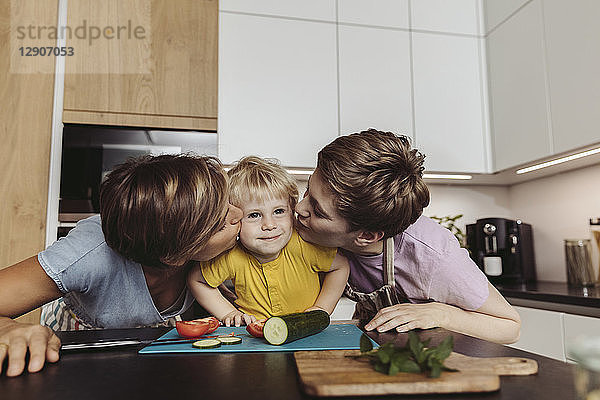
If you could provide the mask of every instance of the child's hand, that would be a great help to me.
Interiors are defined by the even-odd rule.
[[[238,310],[234,310],[227,314],[222,318],[222,321],[226,327],[233,326],[233,325],[237,327],[241,326],[242,324],[247,325],[257,320],[256,316],[246,314]]]

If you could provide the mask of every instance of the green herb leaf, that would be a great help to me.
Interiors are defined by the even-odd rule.
[[[390,368],[388,372],[389,375],[395,375],[401,371],[402,365],[409,359],[410,353],[405,350],[397,350],[392,357],[390,365]]]
[[[405,361],[399,366],[399,368],[401,372],[412,373],[418,373],[422,372],[421,368],[420,367],[417,363],[412,360],[409,359]]]
[[[437,346],[436,351],[436,355],[439,360],[442,361],[449,357],[452,352],[453,346],[453,336],[449,335],[451,336],[448,336]]]
[[[381,373],[388,374],[389,369],[387,365],[382,363],[378,361],[379,362],[376,362],[374,367],[376,371]]]
[[[414,331],[410,331],[408,341],[404,347],[396,346],[392,343],[388,343],[383,345],[377,349],[373,349],[371,340],[364,333],[361,337],[361,355],[357,357],[365,357],[370,359],[376,371],[390,375],[395,375],[400,372],[415,373],[428,372],[430,377],[436,378],[440,376],[442,371],[457,371],[447,367],[443,364],[445,359],[451,354],[453,346],[453,338],[451,335],[447,337],[436,347],[429,347],[430,338],[422,342]]]
[[[363,333],[360,339],[360,349],[361,353],[369,352],[373,349],[373,345],[369,337],[364,333]]]
[[[439,364],[435,363],[431,368],[430,375],[428,375],[432,378],[438,378],[441,374],[441,367]]]
[[[377,355],[379,359],[382,363],[386,364],[390,363],[391,358],[394,352],[394,345],[391,343],[387,343],[380,347],[378,353],[377,351]]]
[[[408,346],[411,351],[413,355],[417,360],[422,357],[421,353],[422,353],[424,347],[420,340],[418,336],[414,331],[410,331],[409,333]]]
[[[393,376],[397,374],[400,370],[399,364],[395,363],[392,361],[390,364],[389,369],[387,373],[388,375]]]

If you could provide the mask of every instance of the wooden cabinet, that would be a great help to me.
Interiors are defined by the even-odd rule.
[[[49,165],[53,102],[54,76],[54,57],[29,57],[11,65],[11,57],[19,57],[16,49],[20,46],[55,46],[55,40],[46,40],[42,39],[17,41],[10,37],[11,32],[8,28],[0,30],[0,106],[2,114],[0,121],[0,172],[0,268],[6,267],[31,256],[44,249],[45,241],[46,207],[48,192]],[[0,26],[7,27],[18,22],[22,17],[23,27],[33,23],[37,26],[55,26],[57,19],[57,1],[36,2],[30,1],[19,3],[20,7],[11,9],[11,0],[0,0]],[[35,311],[20,319],[29,322],[39,322],[39,311]],[[39,73],[29,72],[25,64],[29,62],[38,63],[39,70],[51,73]],[[11,15],[11,11],[19,13],[18,17]],[[11,53],[11,44],[15,47]]]
[[[218,122],[219,144],[218,154],[223,162],[230,163],[246,155],[255,155],[279,158],[283,165],[291,167],[315,167],[317,152],[338,135],[336,58],[336,24],[222,12],[220,16],[219,103],[219,115]]]
[[[67,40],[67,45],[74,47],[74,55],[67,58],[66,67],[63,122],[184,129],[215,130],[217,115],[217,64],[218,4],[217,0],[140,0],[124,2],[116,0],[100,2],[76,0],[68,2],[68,24],[74,29],[83,25],[87,27],[87,36],[81,40],[84,30]],[[99,29],[99,38],[91,39],[96,33],[93,28]]]

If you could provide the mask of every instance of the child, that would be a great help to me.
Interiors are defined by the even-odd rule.
[[[349,267],[346,259],[337,253],[337,249],[310,244],[301,239],[294,227],[294,210],[298,197],[298,191],[294,179],[280,166],[274,162],[255,157],[245,157],[229,171],[230,202],[242,209],[243,215],[238,245],[228,252],[208,262],[202,262],[195,266],[188,278],[189,287],[200,304],[228,326],[246,324],[275,315],[280,315],[312,309],[322,309],[331,314],[343,291],[349,274]],[[227,279],[232,279],[238,297],[235,302],[239,310],[224,298],[216,288]],[[319,272],[326,272],[322,288],[320,284]]]

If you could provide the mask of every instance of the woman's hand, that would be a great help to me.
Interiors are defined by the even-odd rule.
[[[25,368],[25,360],[27,352],[29,351],[30,357],[27,369],[30,372],[36,372],[42,369],[45,361],[51,362],[55,362],[59,360],[59,351],[61,343],[58,337],[54,334],[50,328],[39,325],[19,323],[9,318],[0,318],[0,375],[2,372],[2,365],[6,358],[8,358],[8,367],[6,370],[6,376],[16,376],[21,374]]]
[[[236,309],[236,310],[230,312],[223,317],[222,321],[226,327],[233,326],[239,327],[243,324],[248,325],[251,323],[256,321],[257,319],[255,316],[246,314]]]
[[[433,303],[415,304],[405,303],[391,306],[381,309],[369,323],[365,325],[365,330],[372,330],[376,329],[380,332],[384,332],[395,328],[399,332],[407,332],[413,329],[427,329],[446,325],[448,313],[446,309],[448,306],[441,303],[431,302]]]

